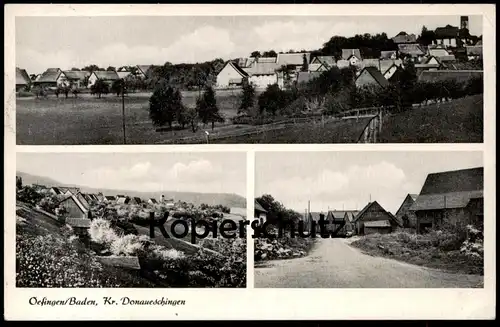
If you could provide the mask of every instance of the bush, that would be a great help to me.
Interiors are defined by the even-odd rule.
[[[91,223],[88,231],[91,239],[93,242],[107,246],[109,246],[119,237],[116,233],[111,227],[111,222],[107,220],[101,219],[94,219]]]
[[[29,204],[34,205],[38,204],[43,197],[44,197],[44,195],[36,191],[36,189],[30,186],[24,186],[16,195],[16,200]]]
[[[114,239],[110,245],[110,249],[113,254],[118,256],[119,255],[123,255],[127,256],[134,255],[138,254],[139,251],[143,250],[143,246],[137,236],[129,234],[130,235],[125,235]]]

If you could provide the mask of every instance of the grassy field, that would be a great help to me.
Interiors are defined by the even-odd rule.
[[[87,95],[83,95],[77,98],[51,97],[46,99],[26,98],[16,98],[16,121],[17,145],[48,145],[105,144],[123,144],[122,113],[122,99],[113,95],[108,95],[100,99]],[[199,130],[195,135],[190,129],[161,132],[156,131],[149,118],[149,94],[132,94],[125,98],[126,139],[128,144],[144,144],[160,142],[170,139],[174,139],[197,135],[202,143],[205,137],[204,130]],[[239,100],[238,95],[231,92],[224,92],[217,95],[218,104],[221,112],[227,119],[236,115]],[[183,100],[186,106],[194,108],[198,92],[183,92]],[[217,128],[224,125],[218,123]]]
[[[390,116],[384,123],[380,138],[382,143],[458,143],[462,142],[471,143],[479,143],[483,142],[483,94],[468,97],[441,104],[434,104],[420,108],[415,108],[409,111]]]
[[[232,125],[229,119],[236,115],[239,104],[239,95],[232,91],[217,92],[217,102],[224,117],[228,118],[225,123],[217,124],[213,131],[207,126],[202,126],[195,134],[189,129],[157,132],[149,118],[148,106],[149,94],[133,94],[125,98],[125,109],[126,143],[131,144],[177,144],[206,143],[205,131],[210,131],[210,143],[230,144],[249,143],[272,143],[276,144],[295,143],[356,143],[369,119],[339,121],[329,121],[324,124],[313,122],[287,123],[257,126],[247,125]],[[87,94],[77,98],[59,98],[51,97],[47,99],[25,98],[17,98],[16,106],[17,145],[65,145],[88,144],[123,144],[122,109],[121,98],[111,95],[98,99]],[[441,104],[434,104],[387,116],[384,122],[380,139],[380,143],[406,143],[483,142],[483,95],[476,95]],[[191,107],[195,105],[198,92],[183,92],[183,100],[186,106]]]

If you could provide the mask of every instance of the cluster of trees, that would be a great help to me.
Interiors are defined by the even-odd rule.
[[[266,217],[267,221],[271,224],[276,224],[283,223],[281,224],[293,223],[297,225],[300,220],[301,220],[302,216],[301,214],[291,209],[286,208],[283,204],[275,199],[272,195],[268,194],[264,194],[256,199],[261,206],[267,211]]]
[[[216,122],[223,122],[224,118],[220,114],[216,99],[215,92],[211,86],[207,85],[204,90],[197,99],[195,108],[186,108],[182,101],[182,95],[179,89],[174,87],[166,80],[162,80],[157,84],[149,101],[149,115],[154,125],[159,127],[167,125],[171,128],[175,121],[184,129],[186,125],[190,126],[193,132],[197,131],[199,120],[204,124],[211,123],[213,129]]]

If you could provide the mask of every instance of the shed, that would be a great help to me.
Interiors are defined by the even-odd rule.
[[[255,198],[254,205],[254,218],[259,220],[261,224],[265,223],[267,220],[267,212],[257,200]]]

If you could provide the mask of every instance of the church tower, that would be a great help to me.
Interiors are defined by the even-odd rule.
[[[467,29],[468,31],[469,27],[469,23],[468,16],[461,16],[460,19],[460,28],[463,29]]]

